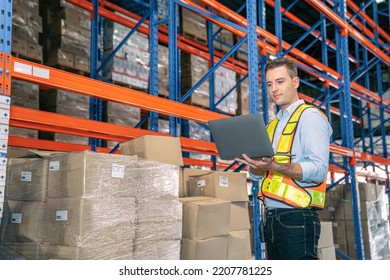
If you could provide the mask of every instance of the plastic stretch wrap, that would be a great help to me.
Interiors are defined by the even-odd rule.
[[[43,239],[44,243],[70,246],[83,247],[87,245],[98,247],[108,245],[117,246],[116,243],[125,240],[131,240],[135,237],[134,226],[136,217],[135,214],[135,199],[131,197],[101,197],[99,198],[73,198],[55,199],[49,198],[47,202],[47,220],[45,224],[45,234]]]
[[[46,201],[47,195],[47,183],[48,161],[47,159],[39,158],[10,158],[7,163],[6,192],[6,197],[12,200],[35,201]]]
[[[21,258],[28,259],[179,259],[182,230],[182,208],[178,198],[179,170],[178,166],[139,159],[135,156],[127,156],[111,154],[101,154],[88,151],[84,152],[50,155],[47,160],[48,179],[47,202],[28,202],[7,200],[6,226],[1,229],[4,242],[20,242],[12,245],[12,252],[0,257],[11,259]],[[27,242],[35,241],[39,244],[26,254],[23,248],[33,248]]]
[[[134,249],[134,258],[139,259],[179,259],[180,255],[180,244],[182,228],[182,206],[178,199],[179,167],[174,165],[160,163],[152,161],[139,160],[138,172],[139,191],[136,198],[136,203],[137,219],[135,232]]]
[[[49,158],[48,196],[52,198],[83,197],[135,197],[138,184],[137,179],[137,157],[89,152],[81,152],[79,153],[70,153],[58,155],[54,155]]]

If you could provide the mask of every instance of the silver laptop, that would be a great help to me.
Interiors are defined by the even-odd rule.
[[[235,158],[242,158],[242,154],[245,154],[252,158],[259,158],[264,156],[269,157],[273,156],[275,154],[273,148],[266,130],[266,126],[262,117],[260,114],[250,114],[248,115],[244,115],[209,121],[208,124],[219,154],[220,158],[224,160],[232,160]]]

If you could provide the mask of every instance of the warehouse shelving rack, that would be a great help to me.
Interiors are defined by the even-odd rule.
[[[328,115],[334,114],[342,117],[341,145],[331,144],[330,153],[343,157],[343,163],[331,162],[330,173],[345,173],[344,179],[351,183],[353,199],[355,234],[357,245],[356,251],[358,259],[364,259],[364,254],[358,205],[356,174],[356,162],[385,166],[387,172],[386,187],[389,188],[389,164],[386,146],[386,132],[381,125],[381,139],[383,147],[383,157],[373,155],[373,144],[363,152],[355,150],[354,133],[351,120],[361,125],[363,116],[352,116],[351,97],[367,101],[368,107],[366,111],[370,122],[370,106],[380,107],[381,124],[385,123],[384,112],[390,112],[389,101],[382,98],[383,89],[377,94],[370,90],[367,82],[364,87],[355,81],[362,77],[368,79],[375,67],[378,84],[382,84],[382,78],[379,74],[381,65],[390,65],[388,33],[378,27],[377,20],[373,20],[351,1],[336,1],[330,6],[320,1],[306,0],[307,4],[322,15],[319,24],[322,32],[317,31],[317,25],[311,27],[295,18],[288,12],[295,2],[287,8],[282,7],[280,0],[272,1],[246,1],[246,19],[216,1],[200,1],[209,8],[205,9],[190,1],[169,0],[168,17],[160,21],[156,17],[156,1],[134,1],[148,9],[149,21],[134,13],[119,6],[106,1],[66,0],[90,11],[92,16],[92,38],[96,38],[99,16],[119,23],[150,36],[150,94],[99,81],[97,47],[97,41],[92,39],[91,53],[91,79],[17,58],[11,55],[12,0],[1,1],[0,35],[3,39],[0,43],[1,93],[5,100],[12,94],[10,90],[11,78],[21,79],[49,87],[68,90],[100,100],[106,100],[141,108],[151,112],[151,130],[144,130],[100,122],[98,113],[91,114],[91,121],[77,118],[13,106],[1,105],[10,111],[9,125],[39,130],[45,130],[121,142],[146,134],[163,135],[157,132],[156,119],[159,113],[170,116],[170,136],[177,136],[177,119],[191,120],[201,123],[228,116],[219,113],[180,103],[185,99],[179,95],[179,66],[177,56],[177,48],[208,60],[211,66],[210,71],[203,80],[207,79],[218,66],[222,65],[243,75],[248,75],[250,99],[250,113],[259,112],[258,82],[264,72],[263,66],[259,74],[258,61],[264,62],[267,54],[286,56],[296,61],[302,71],[323,81],[324,85],[323,94],[314,98],[301,94],[301,98],[325,109]],[[204,16],[210,22],[228,30],[242,40],[225,55],[212,49],[212,45],[204,46],[176,33],[179,24],[175,21],[178,5]],[[283,41],[282,22],[284,16],[307,31],[304,36],[313,36],[313,42],[321,45],[323,61],[321,62],[311,57],[297,47],[300,41],[292,44]],[[106,148],[99,147],[99,142],[92,142],[87,146],[34,139],[27,139],[5,135],[2,140],[12,146],[49,149],[63,151],[77,151],[89,149],[101,152],[113,152]],[[169,45],[170,100],[156,96],[157,75],[156,64],[158,42]],[[192,152],[217,156],[217,150],[212,142],[195,140],[180,136],[183,152]],[[275,35],[266,31],[264,10],[268,4],[275,9]],[[248,45],[248,63],[243,63],[230,57],[245,40]],[[208,161],[185,158],[185,164],[205,166],[224,169],[228,165]],[[365,55],[360,59],[349,55],[348,38],[354,39]],[[329,48],[341,57],[336,70],[327,65],[327,54]],[[331,43],[326,37],[326,25],[334,25],[337,41]],[[255,255],[257,259],[262,259],[259,234],[255,231]],[[366,70],[361,69],[352,75],[348,66],[351,61],[364,66]],[[260,219],[259,211],[254,211],[254,228],[258,226]],[[267,94],[263,94],[263,109],[268,107]],[[340,109],[330,104],[336,99],[340,100]],[[354,16],[347,12],[345,3],[354,11]],[[168,21],[168,29],[159,24]],[[223,14],[225,18],[215,15],[213,11]],[[257,192],[257,184],[253,185],[253,192]],[[93,110],[99,111],[98,101]],[[189,96],[197,85],[184,96]],[[375,1],[370,1],[370,5],[376,6]],[[112,11],[121,12],[126,18]],[[263,117],[268,120],[266,109]],[[361,35],[359,29],[368,36]],[[6,151],[1,157],[6,159]],[[362,24],[361,19],[369,24]],[[371,53],[369,61],[367,52]]]

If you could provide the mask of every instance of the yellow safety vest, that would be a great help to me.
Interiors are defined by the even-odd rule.
[[[272,198],[298,208],[302,208],[311,207],[320,209],[324,208],[326,192],[326,180],[320,184],[302,188],[291,178],[280,173],[268,171],[262,182],[258,196],[262,198],[262,195]],[[294,112],[287,123],[277,144],[275,159],[276,163],[291,163],[291,157],[280,155],[281,154],[290,154],[297,126],[300,118],[304,110],[308,108],[316,108],[315,106],[306,104],[301,104]],[[274,134],[278,121],[276,117],[267,127],[267,131],[271,142],[273,142]],[[326,115],[319,110],[324,116],[327,119]]]

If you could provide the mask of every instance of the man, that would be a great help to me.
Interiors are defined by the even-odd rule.
[[[297,90],[300,82],[297,72],[297,66],[293,61],[283,58],[279,58],[268,62],[265,70],[266,74],[266,85],[271,99],[281,108],[274,120],[266,127],[276,154],[273,158],[265,157],[258,159],[252,159],[244,154],[242,159],[234,159],[248,166],[252,179],[262,181],[259,185],[259,197],[263,199],[265,206],[265,231],[267,255],[267,259],[278,260],[317,259],[317,248],[320,231],[320,223],[316,209],[322,209],[324,206],[326,190],[326,182],[329,160],[329,143],[332,129],[325,115],[316,107],[306,104],[299,98]]]

